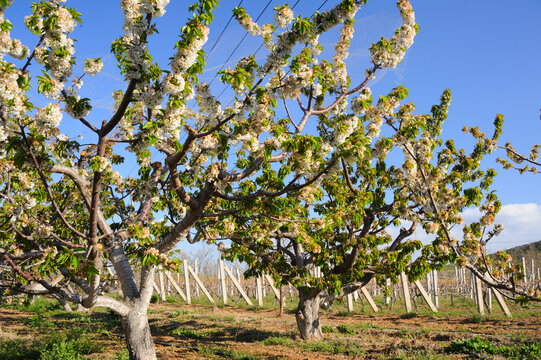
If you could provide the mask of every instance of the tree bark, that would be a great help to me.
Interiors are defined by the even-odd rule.
[[[299,289],[299,300],[298,307],[296,311],[296,322],[302,339],[307,340],[314,340],[323,338],[323,334],[319,317],[319,311],[322,300],[319,291],[313,289],[301,287]]]
[[[136,306],[127,316],[122,317],[122,322],[130,360],[155,360],[157,359],[153,341],[150,330],[146,309],[140,309]]]

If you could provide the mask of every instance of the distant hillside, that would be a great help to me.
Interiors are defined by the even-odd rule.
[[[529,244],[518,246],[505,251],[512,256],[513,260],[512,262],[515,263],[520,262],[522,257],[524,257],[526,261],[526,265],[529,271],[531,264],[531,259],[534,259],[535,263],[535,267],[541,267],[541,241],[537,241]]]

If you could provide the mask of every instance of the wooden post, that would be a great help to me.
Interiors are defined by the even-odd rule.
[[[242,280],[240,270],[238,264],[236,267],[236,274],[238,281],[238,283],[242,285]],[[240,293],[239,291],[239,295],[241,295]]]
[[[472,272],[470,272],[470,299],[475,299],[475,301],[477,301],[477,297],[472,295],[475,295],[473,294],[475,290],[473,289],[475,288],[474,283],[475,283],[474,276]]]
[[[160,287],[159,286],[160,292],[160,297],[162,301],[165,301],[166,299],[166,294],[164,281],[164,277],[162,269],[162,268],[161,264],[158,268],[158,275]]]
[[[436,270],[433,270],[432,273],[433,289],[434,304],[436,308],[439,307],[438,287],[438,275]]]
[[[408,280],[406,275],[403,271],[402,273],[401,271],[400,276],[402,287],[402,289],[404,300],[405,305],[406,313],[410,313],[412,312],[412,308],[411,299],[409,291]]]
[[[207,290],[206,288],[195,271],[189,266],[187,268],[196,282],[196,283],[201,289],[205,295],[213,305],[215,302],[213,298]]]
[[[417,288],[421,294],[426,303],[427,303],[433,312],[438,312],[437,308],[433,303],[431,300],[430,296],[425,290],[419,280],[415,280],[414,284]]]
[[[169,272],[165,272],[165,275],[168,279],[172,285],[179,294],[183,299],[183,300],[187,302],[187,298],[183,291],[182,291],[180,287],[170,274]],[[177,274],[178,276],[178,273]]]
[[[364,286],[363,288],[362,286],[361,291],[367,300],[374,312],[378,312],[379,310],[373,299],[368,291]]]
[[[154,280],[152,284],[153,286],[154,293],[159,294],[160,292],[159,288],[155,281]]]
[[[480,315],[485,315],[484,306],[483,295],[482,284],[481,279],[476,276],[475,277],[475,285],[476,299],[478,310]]]
[[[526,262],[524,257],[521,258],[523,272],[524,278],[524,282],[525,286],[528,286],[528,281],[526,267]]]
[[[429,272],[425,275],[426,281],[426,285],[427,283],[426,290],[429,293],[433,292],[432,291],[432,284],[431,277],[432,273],[430,272]]]
[[[184,275],[185,281],[186,301],[189,304],[191,304],[191,292],[190,287],[189,276],[188,265],[187,260],[184,260],[183,263]]]
[[[246,302],[251,306],[253,306],[253,304],[243,289],[240,283],[227,266],[224,266],[225,273],[228,275],[237,289]]]
[[[353,312],[353,295],[350,293],[346,295],[347,301],[347,308],[348,312]]]
[[[220,282],[222,293],[222,298],[224,305],[226,305],[228,300],[227,297],[227,291],[225,279],[225,275],[224,264],[222,259],[219,259],[218,264],[219,262],[219,271],[221,283]]]
[[[502,295],[501,295],[497,289],[490,288],[492,289],[489,289],[493,292],[495,299],[496,297],[497,302],[502,310],[506,315],[507,316],[511,318],[513,316],[512,315],[508,308]]]
[[[487,309],[489,313],[492,313],[492,292],[490,288],[491,287],[487,287]]]
[[[196,297],[199,298],[200,296],[200,287],[197,281],[196,280],[195,293]],[[196,258],[194,261],[194,267],[193,269],[195,274],[199,275],[198,266],[198,262]]]
[[[354,302],[358,302],[359,300],[359,295],[358,290],[355,290],[353,293],[353,298]]]
[[[261,277],[257,275],[256,280],[256,289],[258,304],[259,308],[263,306],[263,293]]]
[[[388,305],[389,305],[390,301],[391,301],[391,297],[390,296],[386,296],[385,299],[385,304]],[[391,279],[389,278],[387,278],[386,281],[386,285],[388,288],[391,287],[391,283]],[[393,289],[391,288],[390,291],[391,294],[393,290]]]
[[[275,287],[274,281],[270,275],[266,274],[264,275],[264,279],[266,279],[272,291],[277,299],[280,300],[280,291],[277,289]]]

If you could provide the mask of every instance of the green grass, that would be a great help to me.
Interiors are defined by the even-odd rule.
[[[22,305],[14,304],[2,304],[2,307],[16,309],[20,311],[43,315],[45,317],[60,313],[65,312],[65,311],[58,301],[53,299],[36,297],[33,302],[28,301],[28,298]]]
[[[510,359],[518,359],[522,360],[533,359],[541,359],[541,343],[537,342],[532,342],[510,346],[495,346],[488,340],[482,340],[478,337],[473,338],[454,341],[449,345],[444,348],[445,353],[465,354],[469,355],[473,359],[485,359],[490,357],[493,355],[500,355]]]
[[[9,340],[0,340],[0,359],[5,360],[79,360],[84,358],[80,355],[87,355],[101,352],[101,347],[97,342],[86,336],[75,336],[69,333],[57,333],[32,341],[19,339]]]
[[[409,313],[402,314],[400,317],[403,319],[408,319],[415,318],[419,316],[417,313],[413,312],[409,312]]]
[[[210,337],[208,332],[199,332],[195,330],[191,329],[183,328],[177,328],[169,332],[173,335],[176,336],[183,338],[196,339],[202,339]]]
[[[26,325],[33,328],[52,328],[56,326],[54,322],[50,320],[47,320],[41,315],[36,314],[31,317],[25,321]]]
[[[284,336],[273,336],[275,337],[270,337],[260,342],[265,345],[275,345],[290,346],[294,346],[295,344],[294,340],[290,337]]]
[[[297,342],[289,336],[273,336],[261,341],[262,344],[267,346],[280,345],[295,348],[299,347],[305,351],[318,352],[324,352],[334,354],[344,354],[350,356],[357,356],[366,353],[366,351],[360,347],[358,342],[352,339],[342,338],[344,339],[332,339],[320,341],[311,341]],[[351,328],[348,328],[348,331],[355,331]]]
[[[469,318],[469,322],[475,324],[482,324],[486,319],[483,315],[477,314],[475,314]]]
[[[243,352],[239,352],[229,349],[218,347],[205,346],[201,346],[198,348],[200,356],[201,354],[205,358],[209,358],[212,356],[218,356],[229,359],[238,360],[258,360],[262,358],[257,355],[249,353]]]
[[[328,325],[324,325],[326,326],[322,326],[322,332],[325,333],[335,333],[337,331],[336,327]]]
[[[345,325],[340,325],[335,328],[340,332],[340,333],[350,335],[355,335],[357,326],[355,325],[347,324],[343,324]]]

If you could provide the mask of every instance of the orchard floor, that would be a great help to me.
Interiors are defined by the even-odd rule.
[[[276,309],[247,308],[240,306],[215,307],[203,304],[164,303],[152,304],[149,313],[151,328],[159,359],[293,359],[462,359],[541,359],[541,306],[533,304],[525,308],[513,307],[514,317],[510,320],[498,311],[484,317],[477,316],[473,304],[463,301],[434,315],[420,305],[417,315],[404,313],[401,308],[385,309],[375,315],[367,306],[353,313],[345,313],[341,304],[335,310],[322,312],[321,317],[325,337],[324,341],[302,341],[297,336],[294,312],[286,311],[280,318]],[[43,359],[34,347],[51,348],[50,342],[64,341],[85,359],[127,359],[118,318],[105,311],[97,311],[78,313],[66,313],[53,304],[42,302],[38,306],[0,307],[0,326],[4,335],[0,338],[0,360]]]

